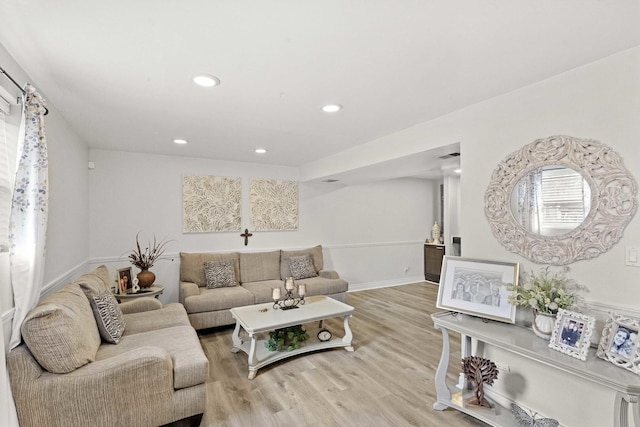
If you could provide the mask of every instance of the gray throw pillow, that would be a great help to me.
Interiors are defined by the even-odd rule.
[[[223,261],[219,262],[205,262],[204,267],[207,289],[226,287],[236,286],[237,282],[235,276],[233,265],[231,261]]]
[[[317,273],[314,267],[311,255],[307,254],[302,256],[296,256],[289,258],[289,265],[291,272],[292,277],[297,280],[302,279],[313,277],[317,277]]]
[[[114,344],[118,344],[124,332],[126,324],[124,316],[114,295],[110,292],[105,292],[91,297],[90,301],[91,305],[101,338],[105,341]]]

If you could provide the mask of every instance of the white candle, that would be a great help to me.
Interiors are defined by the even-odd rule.
[[[285,288],[288,290],[292,290],[294,287],[294,279],[291,277],[289,277],[285,279]]]
[[[306,284],[303,283],[298,286],[298,293],[300,296],[304,296],[306,293]]]
[[[274,301],[275,301],[279,300],[281,296],[281,292],[280,288],[274,288],[272,292],[272,297]]]

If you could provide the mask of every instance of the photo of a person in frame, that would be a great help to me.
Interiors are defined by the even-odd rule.
[[[624,326],[619,325],[613,338],[611,343],[610,352],[624,358],[629,359],[632,355],[636,342],[638,331]]]
[[[119,271],[119,286],[120,286],[119,290],[121,294],[125,294],[126,293],[132,288],[131,271],[129,270]]]
[[[562,343],[575,348],[580,340],[584,324],[573,319],[566,319],[565,324],[562,330],[561,337]]]

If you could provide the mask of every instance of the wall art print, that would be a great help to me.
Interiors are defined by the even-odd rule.
[[[234,232],[241,230],[241,179],[233,177],[201,176],[194,176],[184,175],[183,180],[183,233]]]
[[[272,179],[252,179],[250,182],[250,208],[252,228],[257,231],[273,231],[298,230],[298,183],[295,181],[288,181]]]

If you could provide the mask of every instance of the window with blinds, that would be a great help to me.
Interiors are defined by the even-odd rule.
[[[542,173],[541,183],[542,201],[542,229],[563,229],[568,230],[573,229],[581,224],[589,213],[591,196],[589,186],[580,173],[568,168],[545,168]]]

